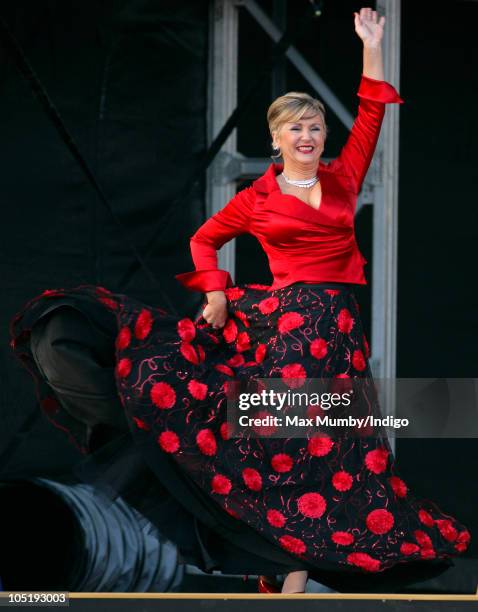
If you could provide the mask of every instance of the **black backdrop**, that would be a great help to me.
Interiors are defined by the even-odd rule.
[[[202,187],[180,204],[167,223],[161,220],[206,145],[207,31],[207,1],[116,1],[14,0],[0,3],[2,15],[18,39],[139,251],[143,250],[156,224],[163,229],[149,265],[180,312],[193,312],[198,299],[180,288],[172,277],[175,273],[192,269],[187,244],[189,236],[205,217]],[[403,0],[401,93],[407,102],[401,107],[400,158],[398,376],[476,377],[477,305],[474,277],[478,233],[476,200],[477,182],[477,38],[478,3],[453,1],[442,12],[435,3]],[[3,221],[0,248],[2,299],[0,303],[0,354],[2,427],[0,437],[0,471],[5,475],[61,472],[78,459],[72,449],[38,414],[28,376],[12,361],[7,344],[7,322],[23,302],[44,288],[92,282],[130,293],[151,304],[161,304],[161,295],[141,271],[127,289],[118,283],[132,256],[123,238],[3,50],[0,67],[0,146]],[[475,440],[417,440],[396,443],[403,475],[413,490],[434,500],[478,534],[478,491],[473,485],[477,455]],[[325,2],[321,19],[312,19],[308,1],[288,2],[289,20],[295,24],[295,43],[349,108],[355,110],[361,59],[360,45],[353,32],[352,12],[360,7],[359,1]],[[265,82],[239,126],[239,148],[245,155],[264,156],[270,152],[264,114],[270,99],[270,82]],[[239,94],[245,91],[271,47],[265,35],[249,16],[241,11]],[[237,281],[268,280],[263,258],[252,239],[239,239]],[[365,256],[371,261],[371,211],[367,207],[357,218],[358,239]],[[335,156],[347,133],[329,111],[330,134],[325,155]],[[290,65],[286,74],[287,89],[310,89]],[[368,327],[369,290],[359,291]],[[475,535],[471,551],[478,550]],[[271,1],[260,3],[270,10]]]

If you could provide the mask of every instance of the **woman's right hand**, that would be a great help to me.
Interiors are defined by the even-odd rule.
[[[224,291],[212,291],[207,293],[207,298],[208,302],[203,311],[202,315],[206,322],[211,325],[215,329],[223,328],[226,322],[228,314],[227,309],[227,300]]]

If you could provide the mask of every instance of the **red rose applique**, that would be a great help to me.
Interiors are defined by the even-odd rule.
[[[274,312],[279,306],[279,299],[276,297],[270,297],[265,299],[258,303],[258,307],[261,313],[265,315],[268,315]]]
[[[173,453],[177,451],[180,446],[179,439],[176,433],[169,431],[163,431],[158,438],[158,442],[160,446],[165,452],[169,453]]]
[[[223,329],[223,337],[227,343],[232,343],[236,339],[238,334],[238,330],[237,326],[235,322],[232,318],[229,318],[226,323]]]
[[[430,537],[424,531],[420,530],[415,530],[414,535],[415,538],[420,546],[420,547],[425,548],[432,548],[432,542]]]
[[[332,479],[332,483],[335,488],[339,491],[345,491],[349,490],[352,486],[353,482],[353,477],[348,472],[344,471],[338,471],[333,475]]]
[[[250,338],[247,332],[242,332],[237,335],[236,346],[237,353],[238,352],[243,352],[249,350],[250,350],[251,346],[250,342]]]
[[[367,515],[366,520],[366,524],[368,529],[375,534],[380,535],[388,532],[393,527],[394,523],[394,518],[392,514],[388,511],[384,509],[377,509],[372,511]]]
[[[342,531],[337,531],[332,533],[331,537],[332,541],[336,544],[345,546],[350,545],[354,542],[354,537],[351,533]]]
[[[439,531],[443,538],[450,542],[452,542],[456,540],[458,536],[458,532],[450,520],[446,519],[440,519],[435,522]]]
[[[278,329],[281,334],[286,333],[295,329],[303,325],[305,319],[299,313],[295,312],[288,312],[280,316],[278,320]]]
[[[176,393],[174,389],[168,383],[161,382],[153,384],[150,392],[151,400],[155,406],[161,409],[169,409],[175,405],[176,399]]]
[[[127,348],[130,344],[132,338],[132,334],[130,328],[124,325],[120,330],[116,339],[116,346],[119,351],[123,350]]]
[[[232,314],[243,323],[245,327],[250,327],[250,324],[247,317],[245,313],[241,311],[236,311]]]
[[[320,518],[325,511],[326,507],[326,502],[322,495],[318,493],[306,493],[299,497],[298,502],[298,509],[300,513],[309,518]]]
[[[420,522],[421,522],[428,527],[433,527],[435,523],[435,522],[431,515],[426,511],[422,509],[418,511],[418,515]]]
[[[211,456],[215,454],[217,450],[217,445],[215,437],[213,432],[209,429],[202,429],[197,433],[196,438],[196,442],[202,454],[209,456]]]
[[[121,358],[117,364],[117,373],[119,377],[123,378],[128,377],[132,369],[132,363],[130,359],[126,358]]]
[[[267,351],[267,346],[264,344],[259,344],[256,349],[255,354],[255,359],[257,363],[261,363],[264,361]]]
[[[232,369],[228,366],[224,364],[218,364],[214,366],[215,370],[228,376],[233,377],[234,373]]]
[[[245,291],[244,289],[237,287],[232,287],[225,290],[226,297],[231,301],[236,301],[238,300],[244,295]]]
[[[320,338],[316,338],[311,342],[310,347],[310,352],[313,357],[319,360],[324,358],[327,353],[327,343],[324,339]]]
[[[271,526],[278,528],[282,528],[286,523],[286,519],[280,511],[271,509],[267,511],[267,515],[266,516],[267,520]]]
[[[212,492],[223,495],[227,495],[230,491],[232,487],[232,483],[231,483],[230,479],[225,476],[220,474],[216,474],[213,478],[211,484]]]
[[[285,384],[292,389],[301,387],[304,383],[307,375],[305,370],[303,366],[299,363],[292,363],[294,364],[289,364],[281,368],[281,376],[284,380]]]
[[[400,498],[406,497],[408,491],[408,487],[400,477],[393,476],[389,478],[390,484],[396,496]]]
[[[359,567],[365,571],[376,572],[380,570],[380,561],[372,557],[366,553],[354,552],[356,553],[350,553],[347,557],[347,562],[352,565]]]
[[[180,351],[184,358],[191,363],[195,365],[199,364],[200,360],[200,356],[191,343],[183,341],[180,345]]]
[[[193,322],[188,318],[183,318],[182,320],[178,321],[177,326],[177,331],[181,339],[186,342],[191,342],[195,337],[196,333],[196,329]]]
[[[305,543],[299,539],[289,535],[279,537],[279,542],[283,548],[294,554],[301,554],[305,553],[306,549]]]
[[[135,337],[139,340],[144,340],[149,334],[152,328],[153,320],[152,315],[150,311],[146,309],[142,309],[140,313],[137,318],[135,325],[134,330]]]
[[[133,421],[134,421],[138,429],[145,430],[143,431],[148,431],[151,429],[149,425],[144,421],[141,419],[137,417],[133,417]]]
[[[435,550],[431,547],[432,548],[421,548],[420,550],[420,554],[422,559],[434,559],[436,556]]]
[[[187,388],[189,392],[195,399],[199,400],[203,400],[207,397],[208,388],[206,384],[200,382],[195,380],[191,380],[188,384]]]
[[[401,554],[407,555],[411,555],[419,551],[420,549],[418,545],[413,543],[407,542],[403,542],[400,547],[400,550]]]
[[[242,476],[245,483],[247,487],[253,491],[260,491],[262,488],[262,478],[259,472],[252,468],[245,468],[242,472]]]
[[[234,355],[233,356],[233,357],[228,360],[227,363],[230,367],[239,367],[245,364],[245,359],[243,355],[239,353]]]
[[[327,455],[331,450],[334,444],[333,440],[328,436],[318,435],[313,437],[308,441],[307,450],[311,456],[320,457]]]
[[[338,327],[340,332],[348,334],[350,333],[352,329],[354,324],[354,320],[349,310],[344,308],[340,310],[338,317]]]
[[[221,424],[219,431],[222,439],[225,440],[229,439],[228,425],[227,422],[225,422]]]
[[[471,539],[470,533],[466,530],[459,532],[455,543],[455,549],[459,552],[463,552],[466,550]]]
[[[282,473],[288,472],[292,469],[293,465],[293,460],[291,456],[287,454],[283,453],[278,453],[273,456],[271,460],[271,465],[273,469],[277,472]]]
[[[387,450],[383,449],[376,449],[366,453],[365,460],[365,464],[368,469],[375,474],[379,474],[385,471],[387,464],[389,454]]]
[[[355,350],[353,353],[352,360],[352,364],[355,369],[359,371],[363,371],[366,367],[366,362],[363,354],[361,350]]]

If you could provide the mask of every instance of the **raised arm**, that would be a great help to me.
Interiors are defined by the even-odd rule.
[[[363,42],[363,68],[362,77],[358,93],[360,99],[358,113],[347,141],[334,164],[341,165],[345,173],[350,177],[352,188],[355,193],[359,192],[373,156],[379,136],[380,130],[384,115],[386,103],[402,103],[403,101],[393,86],[383,80],[384,76],[382,52],[382,42],[385,17],[378,18],[377,12],[369,8],[362,8],[359,13],[355,13],[355,29],[357,34]]]

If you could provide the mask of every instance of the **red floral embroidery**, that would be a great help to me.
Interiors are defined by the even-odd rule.
[[[194,323],[188,318],[184,318],[177,322],[177,331],[181,339],[186,342],[191,342],[195,337],[196,333],[196,329]]]
[[[307,451],[313,456],[317,457],[321,457],[327,455],[331,450],[334,444],[333,440],[328,436],[318,435],[311,438],[308,443],[307,447]]]
[[[366,553],[354,552],[356,553],[350,553],[347,557],[347,562],[352,565],[359,567],[365,571],[376,572],[380,570],[380,561],[372,557]]]
[[[261,313],[265,315],[271,314],[273,312],[278,308],[279,304],[279,299],[276,297],[269,297],[259,302],[258,307]]]
[[[363,371],[366,367],[366,362],[363,354],[361,350],[355,350],[353,353],[352,360],[352,364],[355,369],[359,371]]]
[[[459,552],[463,552],[466,550],[471,539],[470,532],[469,534],[468,530],[464,530],[464,531],[459,532],[456,540],[455,547],[455,549]]]
[[[283,453],[278,453],[273,456],[271,460],[271,465],[274,470],[280,473],[284,473],[290,471],[293,466],[293,460],[291,456],[287,454]]]
[[[227,422],[223,422],[220,427],[219,431],[222,438],[222,439],[226,440],[229,439],[228,425]]]
[[[406,497],[408,491],[408,487],[400,477],[393,476],[388,479],[396,496],[401,498]]]
[[[195,365],[199,364],[200,358],[193,345],[188,342],[183,341],[180,345],[180,351],[184,358],[191,363]]]
[[[229,478],[221,474],[216,474],[213,478],[211,483],[212,491],[219,494],[223,495],[227,495],[230,491],[232,487],[232,484]]]
[[[338,327],[340,332],[348,334],[350,333],[353,327],[355,321],[351,314],[349,310],[345,308],[340,310],[338,317]]]
[[[430,537],[424,531],[420,530],[415,530],[414,532],[414,536],[421,548],[432,548],[432,542]]]
[[[450,520],[446,519],[440,519],[435,521],[440,533],[445,540],[452,542],[456,540],[458,536],[458,532]]]
[[[237,335],[236,346],[236,350],[239,352],[243,352],[249,350],[250,350],[251,347],[250,338],[247,332],[242,332]]]
[[[324,339],[320,338],[316,338],[311,342],[310,347],[310,352],[313,357],[319,360],[324,358],[327,353],[327,343]]]
[[[306,549],[305,543],[299,539],[289,535],[279,537],[279,541],[282,547],[291,552],[295,554],[301,554],[305,553]]]
[[[108,308],[112,310],[116,310],[118,309],[118,305],[116,301],[110,298],[104,297],[98,297],[98,300],[104,305]]]
[[[254,491],[260,491],[262,488],[262,478],[259,472],[252,468],[245,468],[242,472],[242,476],[245,483],[248,488]]]
[[[127,348],[130,344],[132,338],[132,334],[130,328],[124,325],[120,330],[116,339],[116,346],[119,351],[123,350]]]
[[[286,333],[295,329],[303,325],[304,319],[299,313],[295,312],[288,312],[279,317],[278,322],[278,329],[280,333]]]
[[[271,509],[267,511],[266,518],[270,525],[274,527],[281,528],[285,525],[286,519],[280,511]]]
[[[301,387],[304,383],[307,375],[305,370],[303,366],[299,363],[292,363],[294,364],[289,364],[281,368],[281,376],[284,380],[285,384],[292,389]]]
[[[340,290],[334,289],[325,289],[325,293],[326,293],[331,296],[334,297],[340,294]]]
[[[423,548],[420,550],[421,558],[426,559],[432,559],[436,557],[436,553],[432,547],[430,548]]]
[[[203,400],[207,397],[208,388],[206,384],[200,382],[195,380],[191,380],[188,384],[188,391],[195,399],[199,400]]]
[[[425,525],[428,527],[433,527],[435,522],[431,515],[426,511],[422,509],[418,511],[418,514],[419,520]]]
[[[370,351],[369,344],[365,335],[364,333],[362,339],[364,347],[365,355],[367,359],[370,357]]]
[[[238,334],[238,330],[237,326],[235,322],[232,318],[229,318],[226,323],[223,329],[223,337],[227,343],[233,343],[236,338]]]
[[[339,491],[345,491],[349,490],[352,486],[353,482],[353,477],[346,471],[339,471],[334,474],[332,478],[332,483],[335,488]]]
[[[403,542],[400,547],[400,552],[405,555],[410,555],[415,553],[419,551],[420,550],[419,546],[413,543],[405,542]]]
[[[335,531],[337,532],[333,532],[331,538],[334,543],[338,545],[349,545],[353,543],[354,541],[354,537],[351,533],[343,531]]]
[[[250,324],[245,313],[241,311],[235,311],[233,314],[234,316],[240,320],[241,320],[245,327],[250,327]]]
[[[133,417],[133,421],[134,421],[138,429],[144,430],[145,431],[149,431],[151,428],[146,422],[141,419],[137,417]]]
[[[199,359],[199,363],[200,363],[204,362],[205,358],[205,352],[203,348],[200,344],[197,344],[196,349],[198,353]]]
[[[233,377],[234,373],[232,369],[228,366],[223,364],[218,364],[214,366],[215,370],[226,375]]]
[[[213,433],[210,429],[202,429],[197,433],[196,438],[196,442],[201,452],[205,455],[211,456],[216,454],[217,449],[217,445],[215,437]]]
[[[245,359],[243,355],[239,353],[237,354],[236,354],[231,358],[227,361],[227,364],[232,367],[239,367],[245,364]]]
[[[174,453],[179,449],[180,445],[179,438],[175,432],[169,431],[163,431],[158,438],[158,442],[161,447],[165,452],[170,453]]]
[[[173,387],[167,383],[164,382],[154,383],[150,392],[151,399],[154,405],[161,409],[169,409],[175,404],[176,400],[176,393]]]
[[[144,340],[149,334],[152,328],[153,320],[152,315],[150,311],[146,309],[142,309],[137,319],[135,324],[134,331],[135,337],[139,340]]]
[[[227,298],[231,301],[236,301],[240,299],[244,295],[245,291],[244,289],[237,287],[231,287],[233,288],[229,288],[225,289],[225,293]]]
[[[320,518],[325,511],[326,507],[326,502],[323,496],[318,493],[306,493],[299,497],[298,502],[298,509],[301,514],[310,518]]]
[[[258,345],[255,352],[255,359],[257,363],[261,363],[264,361],[267,351],[267,346],[264,344],[258,344]]]
[[[394,518],[392,514],[388,511],[384,509],[377,509],[372,511],[367,515],[366,520],[366,524],[368,529],[372,532],[380,535],[388,532],[393,527],[394,523]]]
[[[128,377],[132,369],[132,363],[130,359],[126,358],[121,358],[123,359],[120,359],[117,365],[117,373],[119,377],[123,378]]]
[[[387,464],[389,454],[387,450],[383,449],[376,449],[366,453],[365,460],[365,464],[368,469],[375,474],[379,474],[385,471]]]

